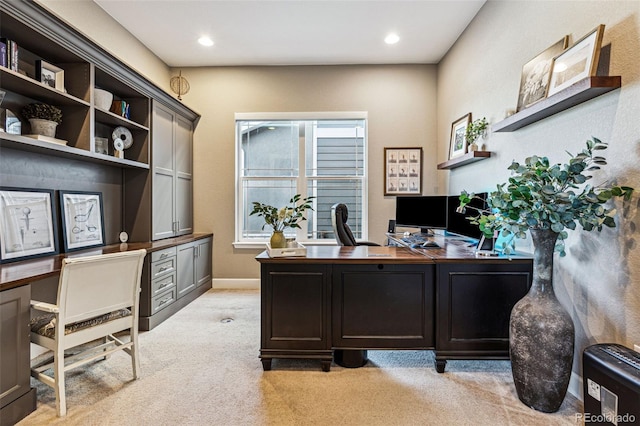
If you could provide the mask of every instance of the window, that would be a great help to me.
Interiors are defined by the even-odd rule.
[[[270,237],[272,230],[268,225],[263,229],[263,218],[249,215],[252,209],[252,202],[257,201],[277,207],[285,206],[291,197],[298,193],[308,196],[314,196],[313,211],[307,211],[307,220],[300,223],[302,229],[285,229],[285,235],[301,241],[335,241],[330,214],[332,205],[339,202],[345,203],[349,209],[349,224],[356,238],[367,239],[366,206],[366,113],[275,114],[236,114],[237,188],[236,241],[240,243],[265,242]]]

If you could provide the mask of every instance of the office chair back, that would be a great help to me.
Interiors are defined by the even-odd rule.
[[[358,245],[354,236],[347,222],[348,216],[348,209],[346,205],[342,203],[336,203],[331,208],[331,215],[334,234],[338,245],[343,246],[354,246]]]

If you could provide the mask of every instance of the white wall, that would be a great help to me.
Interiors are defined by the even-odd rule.
[[[451,122],[469,111],[476,118],[486,116],[490,122],[501,121],[507,109],[516,109],[522,65],[568,33],[571,44],[600,24],[606,24],[603,43],[611,47],[610,75],[621,75],[624,87],[514,132],[491,134],[486,141],[487,149],[493,152],[493,158],[439,174],[441,185],[453,193],[465,189],[475,191],[492,190],[509,176],[508,166],[512,160],[521,160],[532,154],[549,157],[552,162],[566,162],[568,151],[574,153],[582,149],[587,138],[594,136],[609,144],[609,149],[603,152],[609,163],[602,172],[595,175],[593,183],[609,181],[632,186],[640,190],[640,166],[638,162],[640,131],[640,2],[588,1],[517,1],[488,1],[438,67],[438,161],[446,161]],[[574,231],[567,242],[567,257],[555,259],[554,282],[556,294],[572,315],[576,328],[576,347],[574,373],[581,374],[581,351],[588,345],[598,342],[617,342],[633,348],[633,343],[640,343],[640,250],[634,230],[640,221],[637,193],[630,205],[619,204],[618,227],[601,233]]]

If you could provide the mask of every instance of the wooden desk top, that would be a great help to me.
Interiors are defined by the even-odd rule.
[[[370,264],[374,263],[411,264],[447,263],[451,262],[462,263],[471,263],[484,262],[493,263],[530,262],[532,257],[527,255],[497,256],[483,256],[476,253],[474,245],[470,246],[468,242],[460,239],[437,236],[433,239],[439,244],[439,248],[413,249],[402,247],[376,246],[307,246],[307,256],[287,257],[280,257],[270,258],[266,250],[255,258],[261,263],[328,263],[348,263],[355,264],[359,263]]]
[[[0,291],[6,290],[28,284],[28,283],[53,276],[59,274],[62,266],[62,259],[69,257],[85,256],[143,249],[151,252],[213,236],[209,233],[198,233],[156,241],[140,243],[134,243],[116,244],[79,251],[21,261],[10,263],[0,264]]]

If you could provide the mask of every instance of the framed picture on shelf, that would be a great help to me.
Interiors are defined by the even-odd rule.
[[[421,190],[422,148],[384,148],[384,152],[385,162],[384,195],[411,194],[420,194]]]
[[[102,193],[96,192],[60,191],[60,201],[62,216],[62,225],[64,249],[65,252],[81,249],[101,246],[105,245],[104,228],[104,220],[102,202]]]
[[[463,155],[467,152],[466,129],[471,122],[472,113],[468,113],[452,123],[450,139],[450,143],[449,160]]]
[[[593,30],[566,50],[554,58],[547,96],[550,96],[570,86],[578,81],[596,74],[605,25],[600,25]]]
[[[57,254],[58,250],[56,219],[54,205],[54,194],[53,190],[38,189],[12,188],[2,187],[0,191],[0,262],[5,262],[21,260],[33,257]]]
[[[516,111],[520,111],[545,98],[549,83],[553,59],[567,48],[568,42],[568,36],[566,36],[539,54],[523,66],[517,107]]]
[[[65,91],[64,80],[64,70],[49,63],[42,60],[36,60],[36,79],[42,83],[52,88],[63,92]]]

